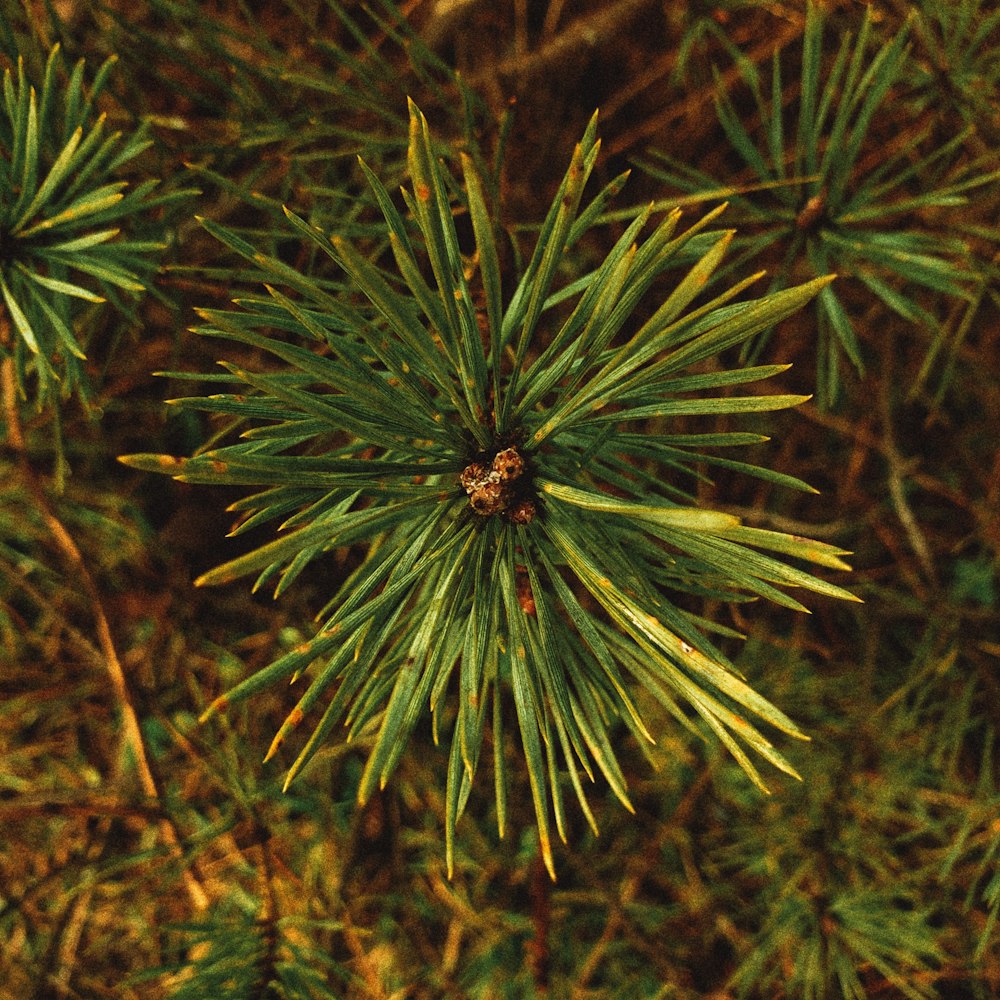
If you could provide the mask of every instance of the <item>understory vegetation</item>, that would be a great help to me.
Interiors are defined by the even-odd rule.
[[[982,0],[661,4],[644,0],[271,2],[243,5],[166,0],[0,3],[0,1000],[60,998],[642,998],[981,998],[1000,994],[1000,285],[1000,10]]]

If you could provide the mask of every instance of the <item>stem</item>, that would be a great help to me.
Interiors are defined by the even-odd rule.
[[[891,500],[909,542],[923,570],[927,580],[936,591],[940,586],[931,550],[907,499],[905,486],[907,477],[913,472],[915,463],[906,461],[896,446],[893,419],[888,386],[892,382],[886,381],[882,385],[879,397],[884,443],[884,454],[888,464],[888,483]],[[892,368],[893,350],[891,338],[885,338],[884,353],[887,373],[894,373]]]
[[[551,919],[551,885],[543,859],[539,853],[533,868],[529,889],[534,936],[524,945],[529,959],[535,990],[540,995],[547,995],[549,986],[549,938]]]
[[[140,727],[123,668],[115,647],[109,623],[98,589],[77,545],[54,511],[38,477],[31,466],[20,420],[13,358],[8,355],[0,366],[0,384],[8,441],[15,456],[20,474],[56,546],[82,586],[90,603],[96,627],[96,637],[119,710],[123,727],[122,739],[133,759],[142,792],[151,800],[159,801],[159,794],[142,738]],[[205,892],[186,868],[183,875],[188,893],[197,910],[204,909],[209,902]],[[169,820],[165,818],[160,821],[161,834],[173,853],[180,854],[179,838]],[[6,327],[6,320],[0,317],[0,327]],[[3,339],[4,330],[0,328],[0,343]]]
[[[264,886],[263,898],[257,922],[266,945],[265,952],[259,963],[258,989],[265,995],[276,992],[280,981],[278,968],[279,956],[279,907],[274,882],[274,862],[268,831],[254,812],[253,819],[261,835],[260,851],[261,855],[261,876]]]

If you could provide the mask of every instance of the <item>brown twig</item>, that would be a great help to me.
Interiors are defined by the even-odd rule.
[[[650,0],[617,0],[601,7],[593,13],[580,17],[532,51],[527,51],[527,38],[515,45],[515,55],[486,69],[483,73],[470,75],[470,84],[474,87],[486,87],[490,78],[504,82],[516,81],[526,91],[532,81],[563,72],[580,57],[581,52],[590,52],[619,37],[626,26],[655,6]]]
[[[86,792],[82,794],[61,794],[49,793],[38,795],[27,794],[0,801],[0,818],[4,823],[21,822],[28,818],[50,816],[142,818],[161,818],[164,811],[158,802],[127,802],[110,795],[96,795]]]
[[[883,433],[883,450],[888,466],[888,482],[890,497],[908,541],[922,568],[927,580],[936,590],[939,586],[938,576],[930,549],[906,496],[905,481],[912,473],[916,463],[904,459],[896,445],[891,407],[888,395],[887,380],[882,383],[879,399]],[[887,346],[885,353],[886,365],[891,365],[891,349]],[[887,371],[891,372],[891,367],[887,367]]]
[[[542,995],[547,994],[549,986],[549,937],[551,921],[551,883],[541,854],[536,859],[531,875],[529,890],[531,902],[531,911],[534,934],[524,945],[531,967],[536,992]]]

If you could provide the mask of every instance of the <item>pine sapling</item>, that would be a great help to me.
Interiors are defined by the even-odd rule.
[[[758,596],[801,610],[790,588],[850,599],[842,589],[788,563],[789,558],[844,570],[843,551],[828,544],[744,525],[735,516],[697,506],[688,487],[711,465],[808,490],[798,479],[716,454],[766,439],[740,431],[691,433],[673,425],[676,418],[765,412],[795,406],[806,396],[739,394],[739,387],[779,375],[784,365],[716,369],[701,364],[783,320],[828,286],[828,276],[752,300],[738,298],[756,279],[748,277],[703,302],[699,297],[734,236],[712,228],[717,211],[682,230],[677,210],[652,224],[650,209],[639,210],[598,268],[567,284],[561,272],[570,252],[625,181],[619,176],[587,203],[583,193],[599,153],[594,119],[576,148],[521,279],[505,289],[495,230],[474,162],[463,156],[461,183],[434,154],[426,119],[411,105],[408,162],[411,185],[398,204],[363,162],[362,167],[382,212],[394,271],[287,211],[295,232],[335,260],[349,282],[342,292],[261,254],[230,230],[204,223],[221,240],[271,276],[265,294],[204,312],[200,332],[260,350],[280,364],[263,372],[228,364],[221,394],[172,401],[179,408],[226,415],[243,429],[239,436],[188,457],[125,455],[125,463],[189,482],[254,488],[236,504],[238,534],[270,521],[279,525],[275,539],[204,574],[198,584],[221,584],[252,575],[281,595],[308,564],[348,545],[365,554],[321,610],[315,636],[211,702],[205,718],[280,681],[297,680],[305,687],[266,755],[271,759],[305,719],[312,729],[288,769],[291,782],[338,725],[370,748],[357,796],[363,802],[389,779],[418,720],[430,709],[436,736],[451,729],[445,817],[447,856],[490,732],[501,834],[506,823],[507,769],[503,741],[512,697],[546,865],[554,873],[549,822],[566,837],[563,775],[595,829],[583,784],[601,776],[627,808],[632,808],[615,746],[619,723],[638,740],[652,742],[660,724],[640,709],[633,693],[641,687],[684,725],[702,726],[724,743],[755,783],[764,786],[749,750],[786,772],[793,770],[760,726],[803,738],[796,724],[737,675],[698,617],[674,601],[678,594],[738,600]],[[709,234],[704,252],[641,322],[634,309],[696,234]],[[464,247],[455,222],[466,215],[475,245]]]

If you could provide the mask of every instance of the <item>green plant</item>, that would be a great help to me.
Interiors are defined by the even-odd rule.
[[[62,403],[76,395],[90,418],[99,365],[84,352],[98,346],[100,363],[108,364],[125,324],[98,345],[100,305],[110,300],[122,314],[134,319],[129,299],[150,288],[163,240],[147,238],[151,230],[162,235],[162,219],[151,219],[152,212],[191,194],[182,188],[154,197],[155,179],[130,187],[120,174],[150,143],[143,129],[108,133],[96,105],[116,60],[106,59],[89,90],[84,87],[84,61],[65,74],[58,44],[49,50],[39,89],[30,84],[23,57],[4,73],[0,112],[0,396],[3,455],[0,461],[0,651],[14,663],[32,659],[43,649],[42,661],[65,654],[105,673],[107,697],[121,721],[119,747],[120,778],[135,779],[142,794],[154,800],[159,796],[100,588],[143,556],[142,527],[131,505],[105,485],[96,489],[90,481],[67,490]],[[108,464],[109,456],[88,437],[96,422],[75,425],[71,443],[87,472]],[[53,481],[39,471],[43,434],[56,455]],[[176,851],[177,834],[164,818],[159,830]],[[0,41],[8,49],[13,38],[4,14]],[[27,419],[25,400],[34,397],[37,420]],[[118,239],[125,227],[130,238]]]
[[[745,809],[734,809],[717,835],[719,843],[707,865],[715,876],[738,886],[746,896],[747,944],[732,981],[738,996],[757,995],[764,983],[793,997],[864,997],[889,986],[911,1000],[935,996],[933,981],[944,954],[932,886],[934,881],[920,853],[942,824],[926,801],[935,779],[928,765],[913,766],[908,730],[873,704],[865,713],[860,710],[846,723],[814,718],[816,742],[803,766],[804,782],[770,799],[752,819]],[[866,718],[895,733],[900,752],[889,751],[873,765],[876,750]]]
[[[1000,125],[993,95],[1000,84],[1000,46],[996,42],[996,31],[1000,23],[1000,11],[990,9],[979,0],[960,0],[947,4],[937,4],[922,0],[914,5],[919,13],[914,19],[914,33],[921,46],[912,62],[911,72],[919,109],[940,113],[942,107],[954,110],[966,124],[982,131],[984,139],[995,141]]]
[[[257,899],[234,893],[233,897],[223,900],[206,919],[172,928],[178,959],[171,968],[154,970],[157,976],[170,972],[176,978],[168,993],[172,1000],[199,1000],[206,997],[225,997],[229,1000],[245,1000],[273,994],[291,1000],[334,1000],[344,994],[332,992],[328,984],[331,977],[350,981],[349,973],[310,940],[310,932],[316,927],[328,930],[337,928],[331,922],[279,916],[267,912]],[[196,957],[192,963],[187,958],[192,952]]]
[[[492,656],[477,777],[456,825],[446,776],[465,662],[440,653],[437,749],[427,699],[386,788],[356,804],[389,694],[406,664],[395,638],[429,609],[417,589],[377,654],[361,645],[363,705],[343,694],[356,734],[337,724],[284,794],[286,773],[343,683],[336,677],[268,765],[259,764],[272,737],[338,648],[199,726],[196,717],[215,698],[314,637],[313,614],[333,597],[332,617],[379,553],[403,547],[405,523],[341,547],[334,536],[276,601],[249,582],[193,588],[189,581],[216,565],[312,523],[311,501],[323,517],[323,485],[226,485],[214,490],[126,469],[111,460],[127,452],[196,456],[202,472],[211,449],[254,444],[304,475],[336,449],[378,474],[387,448],[360,449],[360,432],[293,406],[354,406],[366,428],[384,429],[397,410],[370,406],[382,350],[412,359],[386,321],[320,242],[291,228],[282,204],[371,263],[419,328],[435,333],[394,260],[385,219],[354,154],[360,154],[402,216],[420,275],[440,295],[419,222],[405,204],[409,93],[430,121],[465,280],[492,385],[489,315],[459,153],[472,155],[495,232],[503,323],[574,145],[597,104],[603,145],[577,212],[652,138],[734,194],[732,206],[680,245],[644,292],[627,282],[647,266],[670,189],[640,175],[564,248],[517,378],[521,386],[579,305],[605,329],[595,298],[616,299],[599,268],[648,197],[659,200],[620,267],[624,320],[602,354],[625,345],[730,227],[730,247],[679,319],[765,266],[770,275],[721,307],[815,277],[803,252],[785,264],[783,239],[748,257],[778,199],[739,156],[711,108],[713,61],[741,123],[766,158],[768,128],[738,67],[755,63],[765,106],[773,106],[771,54],[779,49],[786,182],[793,183],[806,3],[616,1],[608,4],[276,0],[261,5],[172,1],[0,2],[0,66],[41,86],[53,41],[61,41],[60,88],[83,57],[85,85],[111,52],[119,57],[97,103],[127,135],[144,122],[154,143],[111,180],[159,176],[170,190],[198,173],[200,223],[180,204],[127,219],[120,238],[169,242],[149,294],[119,292],[127,316],[108,303],[67,300],[89,393],[37,409],[33,369],[18,387],[11,356],[0,367],[0,996],[28,1000],[56,997],[404,997],[408,1000],[898,998],[1000,997],[1000,691],[1000,520],[997,184],[965,191],[966,204],[917,209],[852,227],[943,234],[958,241],[931,250],[961,273],[965,299],[870,269],[928,315],[906,320],[843,268],[832,288],[852,321],[866,371],[860,380],[837,342],[841,378],[835,407],[610,421],[633,403],[608,402],[607,445],[584,423],[548,438],[528,465],[537,482],[578,455],[569,486],[625,501],[724,511],[754,526],[811,536],[850,550],[858,572],[812,571],[854,589],[864,605],[786,589],[815,613],[807,616],[761,599],[739,605],[671,586],[671,577],[701,564],[607,511],[562,511],[623,592],[676,605],[732,659],[733,670],[812,738],[772,740],[804,780],[771,770],[741,741],[774,794],[763,797],[721,743],[673,722],[629,664],[661,670],[606,613],[564,560],[554,568],[601,638],[656,746],[635,737],[610,705],[602,721],[635,814],[622,807],[585,745],[595,785],[575,762],[600,837],[577,806],[557,727],[566,713],[540,689],[557,673],[572,691],[596,672],[540,556],[560,500],[540,494],[530,525],[471,514],[458,472],[440,473],[441,489],[455,492],[442,526],[463,517],[515,547],[515,588],[533,678],[543,636],[556,630],[554,665],[531,693],[550,738],[570,849],[553,842],[556,884],[541,859],[518,719],[503,598],[485,629],[505,645]],[[996,3],[824,3],[819,101],[847,30],[856,40],[871,7],[866,66],[909,20],[904,66],[870,121],[849,187],[861,183],[912,139],[904,170],[969,127],[960,144],[884,198],[895,202],[1000,167],[993,96]],[[664,379],[794,360],[795,367],[767,382],[662,392],[652,403],[813,390],[818,301],[780,323],[763,352],[756,337]],[[363,391],[348,392],[230,331],[235,324],[346,381],[344,354],[353,350]],[[529,431],[600,371],[597,363],[560,377],[522,423]],[[290,510],[224,541],[227,503],[253,518],[253,492]],[[811,496],[710,459],[762,465],[822,489]],[[57,418],[72,474],[58,493],[48,473]],[[417,360],[414,378],[462,434],[456,408]],[[725,448],[660,435],[772,435],[773,441]],[[506,766],[505,838],[497,837],[492,754]],[[315,340],[260,282],[274,286],[329,333]],[[381,511],[401,499],[369,482],[350,511]],[[194,321],[234,339],[187,334],[179,320],[200,304],[220,315]],[[463,643],[474,596],[455,597],[451,648]],[[711,206],[703,184],[693,195],[670,243]],[[512,377],[520,327],[500,345],[502,388]],[[481,104],[467,135],[457,73]],[[211,234],[221,226],[265,259],[247,259]],[[218,357],[268,383],[262,390],[214,365]],[[654,444],[655,455],[617,449],[616,435]],[[395,451],[418,460],[424,446],[407,435]],[[677,694],[679,712],[702,733],[707,727]],[[659,460],[671,444],[687,450],[676,467]],[[539,736],[552,830],[548,748]],[[163,396],[219,396],[164,408]],[[770,739],[768,723],[729,702]],[[489,723],[499,693],[502,741]],[[66,279],[104,295],[82,271]],[[472,596],[477,564],[459,569]],[[189,373],[156,385],[159,368]],[[612,456],[624,489],[605,475]],[[542,588],[541,619],[528,564]],[[490,483],[470,478],[480,502]]]
[[[698,2],[671,8],[666,12],[678,37],[675,60],[671,74],[671,81],[677,84],[684,82],[689,75],[695,55],[703,55],[702,50],[708,50],[710,44],[714,42],[730,53],[739,54],[726,33],[724,26],[736,12],[750,5],[744,0],[728,0],[728,2],[703,4]]]
[[[230,227],[262,251],[278,255],[288,232],[281,206],[290,202],[307,207],[313,220],[359,239],[373,236],[372,221],[380,218],[368,189],[353,166],[361,154],[389,187],[401,183],[405,169],[407,125],[405,95],[420,94],[422,105],[440,122],[442,151],[453,141],[478,157],[476,134],[485,116],[482,99],[428,47],[391,0],[378,0],[361,8],[331,0],[319,6],[280,2],[274,10],[242,6],[216,22],[207,21],[199,0],[149,0],[150,27],[138,29],[131,14],[114,3],[99,5],[108,22],[95,25],[126,66],[124,87],[135,89],[135,78],[148,83],[129,98],[155,124],[201,185],[200,213]],[[222,258],[211,269],[202,261],[195,280],[244,281],[247,287],[259,287],[258,276],[216,241],[203,238],[202,246]],[[181,96],[187,109],[184,115],[168,117],[158,114],[164,91]],[[305,265],[313,275],[325,262],[318,250]],[[292,51],[284,44],[289,36],[303,39]],[[272,37],[278,23],[281,37]]]
[[[151,143],[141,128],[128,134],[105,131],[106,116],[95,107],[115,61],[109,58],[100,68],[88,93],[84,86],[84,62],[78,62],[64,81],[58,45],[48,55],[43,81],[38,91],[27,79],[22,59],[15,73],[5,70],[0,125],[0,284],[4,311],[0,315],[0,352],[13,360],[16,379],[22,394],[31,381],[39,405],[50,405],[75,393],[86,399],[90,391],[85,352],[79,329],[83,310],[106,299],[125,311],[127,299],[149,287],[161,241],[120,237],[123,226],[134,226],[155,207],[190,194],[182,190],[152,197],[157,181],[150,179],[126,191],[129,182],[118,178],[122,169]]]
[[[133,454],[125,463],[190,482],[263,487],[233,507],[244,515],[236,533],[276,519],[280,537],[201,576],[199,583],[223,583],[254,573],[281,594],[309,563],[334,549],[367,541],[368,553],[321,612],[317,635],[214,701],[205,717],[284,678],[311,675],[304,693],[273,741],[268,759],[325,695],[333,694],[288,773],[291,781],[339,722],[372,745],[358,794],[361,802],[388,779],[425,707],[431,706],[435,734],[452,724],[446,824],[450,860],[454,826],[466,802],[487,728],[493,728],[499,825],[505,825],[504,690],[512,688],[544,857],[551,871],[549,809],[564,837],[562,766],[592,824],[580,776],[601,773],[625,806],[630,803],[613,744],[613,717],[642,742],[654,739],[630,692],[627,674],[686,725],[693,710],[763,788],[741,741],[783,770],[790,767],[749,715],[796,737],[799,728],[736,675],[705,631],[733,634],[674,603],[674,593],[737,599],[756,594],[801,609],[781,587],[801,587],[840,598],[849,594],[758,549],[843,569],[841,549],[786,534],[747,527],[728,514],[695,508],[684,484],[704,462],[802,488],[797,480],[714,454],[712,449],[759,443],[760,435],[732,432],[692,434],[670,423],[690,416],[758,413],[796,405],[803,396],[729,394],[728,389],[780,374],[784,365],[711,371],[700,364],[791,314],[829,283],[826,278],[751,301],[735,302],[752,278],[690,309],[733,236],[723,231],[644,323],[625,329],[638,302],[685,244],[714,220],[713,213],[677,236],[678,212],[671,213],[638,244],[649,210],[639,212],[597,270],[553,291],[560,264],[622,183],[617,178],[580,211],[582,192],[600,149],[592,120],[553,202],[526,270],[505,305],[493,228],[475,166],[465,157],[463,203],[453,207],[447,194],[460,186],[434,157],[426,121],[411,108],[409,224],[374,175],[364,168],[386,218],[390,244],[405,288],[341,238],[327,236],[289,212],[296,230],[335,259],[352,281],[352,293],[337,295],[208,222],[211,231],[294,291],[241,301],[239,311],[206,310],[204,333],[234,340],[280,359],[283,370],[254,372],[228,364],[230,393],[177,400],[176,405],[230,416],[245,429],[237,443],[216,444],[191,458]],[[453,213],[468,214],[480,281],[473,285]],[[417,254],[421,243],[434,280],[429,285]]]
[[[934,333],[939,325],[918,294],[922,291],[969,299],[978,280],[969,243],[934,224],[933,213],[965,204],[967,191],[996,181],[1000,173],[963,162],[960,153],[967,136],[963,133],[922,152],[932,128],[920,126],[895,128],[878,160],[867,156],[871,130],[885,114],[908,64],[907,27],[882,43],[876,38],[872,8],[867,10],[856,39],[846,32],[828,69],[824,60],[823,19],[816,4],[809,4],[806,18],[794,126],[786,127],[785,84],[778,52],[773,55],[769,97],[765,97],[758,67],[745,58],[739,60],[740,75],[748,87],[760,126],[757,139],[746,123],[750,117],[721,89],[715,107],[728,143],[753,177],[743,184],[724,184],[690,164],[654,151],[655,162],[643,166],[652,175],[689,194],[691,200],[729,198],[747,232],[739,239],[740,265],[772,249],[778,261],[772,287],[782,287],[797,275],[835,272],[848,280],[823,288],[817,296],[817,392],[821,403],[830,404],[839,394],[842,355],[860,372],[864,370],[862,351],[852,314],[857,307],[842,295],[859,283],[888,309]],[[748,356],[758,354],[765,337],[754,342]]]

